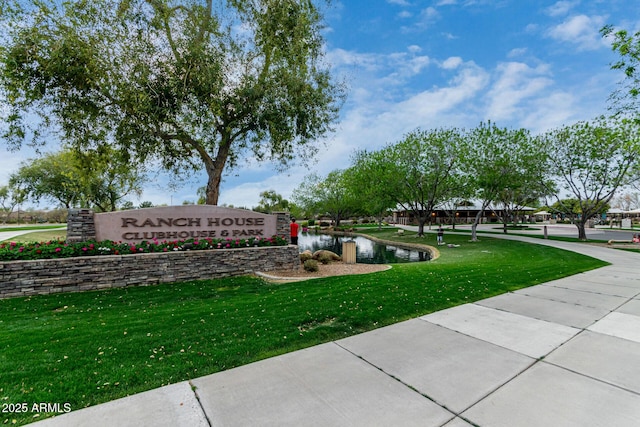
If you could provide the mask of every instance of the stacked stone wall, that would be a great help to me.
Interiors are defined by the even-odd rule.
[[[287,212],[277,212],[272,214],[277,216],[277,235],[285,237],[289,243],[291,243],[290,230],[290,221],[291,215]]]
[[[71,243],[88,241],[91,240],[95,240],[96,235],[94,215],[94,211],[87,209],[71,209],[68,211],[67,224],[67,241]]]
[[[251,274],[257,271],[270,271],[278,269],[300,269],[298,246],[287,246],[159,253],[113,256],[99,256],[44,260],[0,262],[0,298],[5,298],[65,292],[73,292],[194,280],[211,279]]]

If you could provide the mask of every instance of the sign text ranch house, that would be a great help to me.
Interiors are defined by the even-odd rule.
[[[105,240],[124,241],[161,240],[179,240],[203,238],[223,238],[240,239],[253,237],[268,238],[276,234],[277,230],[277,218],[273,215],[268,215],[241,209],[233,209],[210,206],[189,205],[183,206],[132,210],[95,214],[96,237],[98,241]]]

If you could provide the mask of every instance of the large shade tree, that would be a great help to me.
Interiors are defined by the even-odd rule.
[[[435,206],[449,198],[456,189],[457,181],[453,178],[457,172],[458,163],[464,140],[459,129],[444,129],[423,130],[417,129],[405,135],[403,139],[378,151],[358,153],[355,160],[355,168],[363,168],[370,173],[371,194],[386,206],[392,201],[403,209],[412,213],[418,221],[418,235],[423,236],[425,224],[432,219],[432,213]]]
[[[586,229],[587,221],[602,212],[615,195],[618,190],[637,181],[640,174],[640,126],[637,121],[623,118],[609,118],[601,117],[589,122],[585,121],[551,130],[539,138],[539,143],[544,146],[549,154],[547,158],[547,167],[557,183],[556,198],[558,202],[562,202],[561,196],[570,194],[570,199],[579,206],[570,208],[581,214],[575,223],[578,229],[578,239],[587,240]]]
[[[314,173],[305,177],[303,181],[294,192],[293,200],[299,206],[308,214],[316,214],[329,216],[335,222],[335,226],[339,227],[341,221],[359,213],[360,212],[359,197],[349,185],[347,175],[348,171],[342,170],[334,170],[324,178]]]
[[[164,167],[181,174],[190,169],[203,169],[207,172],[206,203],[217,205],[222,174],[248,156],[284,167],[301,156],[314,154],[314,149],[295,150],[300,146],[312,145],[328,132],[336,118],[343,95],[342,86],[334,82],[322,60],[321,14],[311,0],[146,0],[96,1],[17,0],[5,3],[2,10],[1,85],[7,113],[4,136],[12,147],[19,147],[27,137],[34,143],[41,143],[46,132],[54,128],[64,141],[83,148],[114,144],[133,161],[161,160]],[[34,116],[41,119],[32,126]]]
[[[472,225],[472,240],[477,241],[477,228],[484,213],[492,203],[510,204],[517,194],[527,193],[526,186],[534,177],[542,176],[544,160],[540,144],[535,144],[528,131],[524,129],[511,129],[498,127],[494,122],[481,123],[481,124],[466,134],[467,148],[462,169],[466,178],[467,185],[473,190],[474,198],[480,202],[480,207]]]
[[[92,150],[81,153],[71,149],[46,154],[36,159],[23,162],[18,170],[10,177],[10,184],[15,188],[20,188],[23,194],[31,200],[36,202],[44,198],[56,202],[63,208],[80,207],[88,207],[101,211],[115,211],[128,195],[140,196],[143,183],[147,180],[144,171],[139,168],[132,168],[130,164],[119,157],[117,152],[103,146],[101,150]]]
[[[352,166],[348,169],[347,180],[346,182],[358,199],[358,204],[361,209],[363,215],[375,217],[381,229],[383,220],[389,213],[393,209],[397,206],[397,199],[386,189],[386,179],[390,172],[388,163],[384,161],[382,152],[370,152],[366,150],[360,150],[355,153],[352,159]]]

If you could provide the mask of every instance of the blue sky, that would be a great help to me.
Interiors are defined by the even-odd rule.
[[[331,171],[348,167],[354,150],[366,148],[371,150],[402,139],[403,135],[417,128],[456,127],[471,128],[488,119],[503,127],[524,127],[537,134],[561,125],[589,119],[606,112],[608,97],[622,76],[609,68],[616,58],[608,41],[600,38],[599,29],[607,23],[634,32],[640,30],[640,6],[637,0],[570,0],[564,1],[516,0],[335,0],[325,11],[326,59],[336,77],[347,82],[349,93],[334,133],[320,142],[315,164],[294,167],[283,173],[276,173],[273,165],[256,163],[248,159],[243,166],[227,175],[222,187],[220,204],[250,207],[257,205],[260,191],[274,190],[288,199],[305,176],[312,172],[325,175]],[[146,199],[156,204],[196,200],[196,189],[207,181],[204,174],[191,177],[181,188],[171,192],[165,185],[165,177],[156,177],[136,203]],[[20,161],[30,156],[29,152],[10,153],[0,148],[0,184],[6,183],[10,173],[16,170]]]

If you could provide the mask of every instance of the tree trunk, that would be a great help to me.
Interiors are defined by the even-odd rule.
[[[208,180],[206,190],[206,204],[211,205],[218,205],[220,191],[220,187],[222,180],[222,174],[228,158],[232,141],[228,138],[223,138],[218,149],[215,160],[212,160],[206,152],[199,144],[196,148],[205,164],[206,171],[208,175]]]
[[[586,232],[586,221],[582,220],[576,222],[575,224],[578,229],[578,239],[584,241],[588,240],[587,239]]]
[[[479,223],[484,212],[484,205],[483,208],[477,213],[475,217],[474,222],[472,225],[472,233],[471,240],[472,242],[476,242],[478,241],[477,236],[477,227]]]
[[[424,235],[424,227],[427,220],[427,218],[419,218],[418,231],[418,235],[419,237],[423,237]]]
[[[217,205],[219,198],[219,192],[221,181],[221,174],[222,170],[213,170],[211,171],[207,170],[208,174],[208,180],[206,188],[206,205]]]

